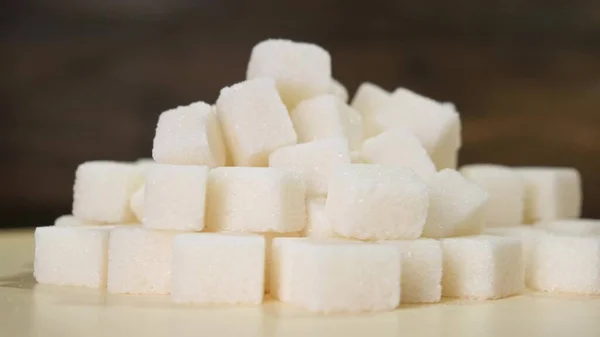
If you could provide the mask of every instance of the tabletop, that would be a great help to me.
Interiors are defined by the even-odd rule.
[[[493,301],[467,301],[444,299],[441,303],[424,305],[404,305],[392,312],[355,314],[319,315],[268,299],[262,306],[205,306],[179,305],[171,303],[168,296],[116,295],[93,289],[39,285],[33,280],[33,231],[0,231],[0,336],[109,336],[113,337],[126,336],[286,336],[361,336],[369,334],[380,336],[546,336],[600,336],[600,297],[531,293]]]

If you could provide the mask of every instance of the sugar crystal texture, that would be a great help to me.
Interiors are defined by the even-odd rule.
[[[334,79],[332,79],[328,93],[332,94],[336,96],[341,99],[344,103],[348,103],[349,96],[348,92],[344,85],[338,81]]]
[[[296,144],[297,138],[287,110],[280,98],[272,79],[262,78],[243,82],[222,89],[216,104],[217,108],[217,113],[228,149],[232,157],[232,163],[237,166],[267,166],[270,153],[280,147]]]
[[[155,164],[148,172],[145,189],[143,223],[145,227],[155,229],[189,231],[201,231],[205,226],[205,208],[208,168],[204,166]]]
[[[583,294],[600,294],[600,236],[583,237],[555,234],[549,234],[540,238],[533,252],[530,285],[533,289],[551,292],[561,292]]]
[[[465,177],[471,180],[487,191],[489,198],[484,210],[487,227],[505,227],[522,225],[523,221],[525,190],[524,182],[520,175],[515,171],[507,167],[497,165],[481,164],[463,166],[460,171]]]
[[[417,94],[406,89],[398,88],[390,97],[385,104],[377,111],[375,119],[378,126],[382,131],[402,127],[407,128],[419,138],[430,155],[438,170],[445,168],[455,168],[456,154],[462,143],[460,118],[453,105],[439,102]]]
[[[271,277],[272,295],[281,301],[304,307],[311,311],[324,313],[337,312],[352,312],[393,310],[399,304],[401,287],[400,286],[401,273],[400,254],[396,248],[388,245],[342,240],[317,240],[306,238],[276,238],[273,242],[273,261]]]
[[[481,300],[501,298],[517,294],[524,290],[524,272],[521,241],[513,238],[489,236],[482,235],[443,239],[441,242],[443,250],[443,275],[442,282],[443,296],[465,298]]]
[[[172,284],[171,297],[176,302],[182,303],[219,304],[261,304],[264,295],[265,239],[258,235],[203,233],[179,234],[174,238],[172,260]]]
[[[483,214],[488,197],[487,192],[474,183],[466,179],[457,171],[450,169],[444,169],[433,176],[429,181],[430,193],[430,202],[428,216],[423,232],[423,237],[438,238],[456,236],[472,235],[481,233],[484,222]]]
[[[144,204],[145,188],[145,184],[144,184],[131,196],[130,201],[130,207],[132,211],[135,215],[137,219],[140,223],[143,222],[143,212]]]
[[[268,293],[270,290],[270,272],[272,261],[272,243],[275,238],[286,237],[298,237],[301,235],[297,232],[285,233],[268,232],[260,234],[264,237],[265,243],[265,252],[266,250],[265,257],[265,293]]]
[[[539,229],[561,234],[564,234],[578,236],[600,236],[600,220],[590,219],[565,219],[561,220],[540,221],[533,226]]]
[[[421,235],[427,216],[429,204],[429,189],[425,182],[421,179],[410,169],[368,164],[347,164],[337,166],[330,181],[329,190],[325,208],[327,216],[331,222],[335,233],[344,237],[363,240],[414,239]]]
[[[303,236],[319,239],[333,238],[334,234],[332,226],[325,212],[325,208],[326,198],[309,198],[307,201],[307,224],[303,231]]]
[[[525,272],[526,285],[531,287],[531,279],[534,268],[533,263],[533,255],[535,248],[541,237],[547,234],[546,231],[530,226],[519,226],[515,227],[510,227],[502,228],[498,227],[494,228],[488,228],[484,230],[484,234],[517,238],[517,239],[521,240],[524,266]]]
[[[106,286],[107,276],[107,257],[109,234],[112,226],[71,226],[63,227],[51,226],[35,228],[35,236],[34,277],[38,283],[45,284],[80,286],[92,288],[102,288]]]
[[[73,202],[73,215],[79,219],[105,223],[125,223],[134,221],[135,217],[129,206],[131,195],[143,184],[144,176],[135,164],[104,161],[93,161],[80,164],[76,171]]]
[[[315,97],[304,101],[297,106],[291,113],[292,120],[300,143],[310,142],[316,140],[330,138],[347,138],[350,149],[359,149],[363,138],[362,125],[362,120],[360,114],[337,97],[333,95],[328,94]]]
[[[331,83],[331,58],[328,52],[318,45],[281,39],[270,39],[258,43],[252,50],[247,70],[247,79],[254,79],[267,77],[275,80],[278,91],[286,105],[291,109],[302,101],[329,91]]]
[[[101,223],[97,223],[92,221],[88,221],[76,218],[75,216],[68,214],[70,215],[63,215],[54,220],[54,226],[59,227],[68,227],[91,226],[95,226],[102,225]]]
[[[306,183],[307,193],[311,195],[323,196],[327,194],[329,180],[333,169],[337,164],[350,163],[350,158],[347,139],[341,138],[339,139],[333,138],[331,139],[325,139],[281,148],[273,152],[269,158],[269,166],[272,167],[292,170],[295,173]]]
[[[527,167],[529,168],[518,168],[516,172],[520,173],[524,180],[526,188],[525,201],[525,219],[527,223],[532,223],[540,221],[570,218],[579,218],[581,211],[582,194],[581,187],[581,180],[579,172],[573,168]]]
[[[368,163],[399,167],[406,167],[411,169],[423,179],[427,181],[436,173],[436,168],[429,155],[419,139],[410,131],[405,128],[396,128],[382,133],[372,138],[368,139],[363,143],[362,150],[363,159]]]
[[[203,102],[198,102],[187,106],[183,106],[164,112],[160,115],[156,129],[153,148],[153,157],[157,163],[184,165],[205,165],[210,167],[223,166],[226,160],[226,150],[217,118],[211,106]]]
[[[108,255],[108,279],[107,288],[109,293],[154,294],[169,294],[171,289],[171,262],[173,237],[176,232],[164,231],[156,231],[138,227],[136,228],[116,228],[111,231]]]
[[[207,226],[210,231],[265,232],[297,232],[304,228],[306,220],[305,202],[306,190],[304,183],[296,177],[293,172],[284,169],[274,168],[223,167],[211,170],[209,174],[207,196]]]
[[[439,241],[431,239],[419,239],[415,240],[401,240],[383,241],[382,243],[394,246],[400,253],[402,274],[401,285],[401,303],[432,303],[440,301],[442,292],[441,282],[442,276],[442,267],[443,263],[441,246]]]
[[[387,102],[390,96],[389,92],[374,84],[369,82],[363,82],[358,88],[351,103],[351,106],[358,111],[359,111],[362,117],[364,133],[364,138],[370,138],[379,134],[382,130],[378,125],[376,119],[377,113]]]

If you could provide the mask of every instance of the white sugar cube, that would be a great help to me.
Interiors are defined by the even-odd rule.
[[[587,237],[567,236],[555,234],[549,234],[540,238],[534,250],[530,283],[530,287],[537,290],[552,292],[562,292],[584,294],[600,294],[600,237],[596,236]]]
[[[43,284],[82,286],[93,288],[102,288],[106,286],[107,274],[107,260],[108,240],[111,226],[87,227],[76,226],[64,227],[52,226],[48,227],[38,227],[35,231],[35,243],[34,276],[37,282]]]
[[[440,301],[442,292],[441,282],[442,276],[442,266],[443,262],[440,242],[432,239],[419,239],[417,240],[401,240],[385,241],[382,243],[392,245],[400,251],[402,273],[401,284],[401,303],[432,303]]]
[[[258,43],[252,50],[247,71],[247,79],[252,79],[266,77],[273,78],[276,82],[278,91],[286,105],[290,108],[294,107],[301,101],[328,92],[331,82],[331,59],[329,53],[321,47],[314,44],[298,42],[281,39],[270,39]]]
[[[164,112],[160,115],[156,129],[153,148],[153,158],[158,163],[184,165],[205,165],[210,167],[223,166],[226,160],[226,152],[219,124],[211,106],[203,102],[198,102],[187,106],[183,106]]]
[[[147,171],[151,166],[155,164],[155,161],[151,158],[139,158],[135,163],[137,167],[142,173],[144,175],[145,175]]]
[[[299,144],[281,148],[273,152],[269,158],[269,166],[273,167],[293,170],[306,184],[307,194],[312,195],[319,195],[323,196],[327,194],[329,180],[333,169],[337,164],[350,163],[348,144],[347,140],[342,138],[339,139],[333,138],[314,141],[309,143]]]
[[[134,221],[135,217],[129,207],[130,197],[143,183],[144,176],[134,164],[103,161],[93,161],[84,163],[77,168],[74,187],[73,214],[77,218],[90,221],[109,223],[124,223]]]
[[[521,174],[525,182],[526,189],[525,206],[525,216],[526,222],[531,223],[538,221],[571,218],[576,218],[580,216],[582,199],[581,182],[580,174],[576,169],[570,168],[560,168],[531,167],[527,168],[518,168],[517,172]]]
[[[381,130],[376,121],[377,112],[386,104],[390,96],[389,92],[370,82],[363,82],[358,88],[351,103],[352,107],[361,113],[363,124],[365,138],[369,138],[375,136],[381,132]]]
[[[441,240],[443,251],[443,275],[442,282],[443,296],[475,299],[480,300],[500,298],[518,294],[524,290],[524,272],[521,242],[517,239],[504,237],[486,236],[472,236],[470,237],[449,238]]]
[[[189,231],[201,231],[205,226],[205,205],[208,168],[204,166],[187,165],[183,166],[162,164],[156,164],[148,171],[145,189],[143,223],[145,227],[155,229]]]
[[[429,204],[429,189],[425,182],[421,179],[410,169],[366,164],[346,164],[337,167],[330,181],[328,196],[326,203],[326,213],[333,227],[335,233],[344,237],[365,240],[405,239],[415,239],[421,235],[427,216]]]
[[[378,126],[382,131],[402,127],[407,128],[419,138],[430,155],[438,170],[445,168],[453,168],[451,160],[462,144],[460,132],[460,118],[453,105],[441,103],[419,95],[405,89],[398,88],[390,97],[386,104],[377,111],[376,120]]]
[[[346,88],[343,84],[338,81],[332,78],[331,83],[328,92],[329,93],[334,95],[341,99],[343,102],[347,103],[349,98],[349,96],[348,92]]]
[[[307,224],[303,231],[303,235],[311,238],[320,239],[333,238],[334,234],[333,229],[325,211],[326,198],[311,198],[307,200]]]
[[[355,163],[359,164],[361,163],[365,163],[364,157],[363,156],[362,151],[351,151],[350,153],[350,157],[351,163]]]
[[[297,140],[296,134],[287,110],[280,98],[275,86],[275,82],[271,79],[263,78],[243,82],[222,89],[216,104],[217,112],[227,146],[232,156],[232,162],[237,166],[267,166],[269,154],[280,147],[296,144]]]
[[[516,238],[521,240],[524,266],[525,272],[526,285],[531,286],[531,278],[533,267],[533,253],[538,242],[541,237],[547,234],[546,231],[530,226],[516,226],[518,227],[494,228],[487,228],[484,230],[484,234]]]
[[[156,294],[168,294],[171,289],[171,265],[172,243],[175,232],[163,231],[156,231],[139,227],[127,228],[114,228],[110,234],[108,260],[108,277],[107,288],[109,293]]]
[[[525,190],[524,182],[520,175],[515,171],[507,167],[496,165],[480,164],[463,166],[460,171],[465,177],[471,180],[488,192],[489,199],[485,207],[486,226],[491,227],[505,227],[521,225],[523,221]]]
[[[407,129],[403,128],[397,128],[382,133],[379,135],[366,140],[363,144],[362,151],[363,159],[368,163],[399,167],[406,167],[411,169],[423,179],[427,180],[436,173],[436,168],[429,155],[417,137]]]
[[[173,240],[171,296],[174,301],[179,303],[224,304],[259,304],[263,301],[264,287],[265,242],[264,237],[257,235],[239,235],[210,233],[179,234]]]
[[[300,237],[299,233],[294,232],[292,233],[278,233],[270,232],[268,233],[264,233],[260,234],[264,237],[265,243],[265,286],[265,293],[268,293],[270,290],[270,267],[272,263],[272,245],[273,239],[281,237]]]
[[[471,181],[467,180],[457,171],[450,169],[444,169],[433,176],[429,181],[430,193],[430,202],[428,216],[423,232],[423,237],[438,238],[456,236],[472,235],[481,233],[483,226],[483,214],[488,197],[487,192]]]
[[[207,196],[207,225],[210,231],[272,232],[297,232],[304,228],[306,220],[305,202],[306,190],[303,182],[295,177],[293,172],[284,169],[272,168],[223,167],[211,170],[209,174]]]
[[[600,236],[600,220],[588,219],[562,219],[564,220],[541,221],[535,224],[535,227],[539,229],[561,234],[580,236]]]
[[[145,184],[144,184],[131,196],[130,201],[130,207],[132,211],[133,212],[140,223],[143,222],[143,210],[144,206],[145,188]]]
[[[297,106],[291,113],[292,120],[300,143],[310,142],[315,140],[329,138],[347,138],[350,149],[359,149],[363,138],[362,127],[362,121],[358,112],[346,104],[336,96],[328,94],[315,97],[304,101]]]
[[[70,214],[68,215],[63,215],[54,220],[54,226],[59,227],[67,227],[92,226],[96,226],[101,225],[100,223],[96,223],[96,222],[79,219]]]
[[[276,238],[273,243],[273,261],[271,279],[272,295],[282,301],[303,307],[315,312],[351,312],[392,310],[399,304],[401,287],[400,286],[401,273],[400,254],[395,247],[373,243],[364,243],[342,240],[316,240],[305,238]]]

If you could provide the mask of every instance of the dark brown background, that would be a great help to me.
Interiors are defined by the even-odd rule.
[[[95,159],[131,160],[150,156],[156,118],[162,110],[198,100],[214,102],[220,88],[243,79],[251,46],[266,37],[280,37],[317,42],[332,52],[335,75],[353,92],[361,81],[370,80],[388,89],[403,85],[440,100],[455,101],[463,116],[464,142],[460,163],[488,162],[515,165],[570,165],[581,170],[584,180],[584,216],[600,218],[600,49],[600,1],[406,1],[289,1],[94,0],[40,0],[3,2],[0,9],[0,227],[49,224],[56,215],[70,212],[73,172],[79,162]]]

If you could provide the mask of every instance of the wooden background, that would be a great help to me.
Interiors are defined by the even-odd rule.
[[[95,159],[131,160],[150,156],[155,124],[160,111],[199,100],[214,102],[221,87],[243,80],[251,46],[269,36],[317,42],[332,53],[334,75],[353,92],[361,81],[370,80],[388,89],[403,85],[437,99],[455,102],[462,114],[464,135],[461,163],[487,162],[514,165],[565,165],[578,167],[584,178],[584,216],[600,218],[600,1],[430,1],[320,1],[132,0],[124,1],[28,0],[3,3],[0,12],[0,227],[48,224],[58,215],[70,212],[73,174],[79,162]]]

